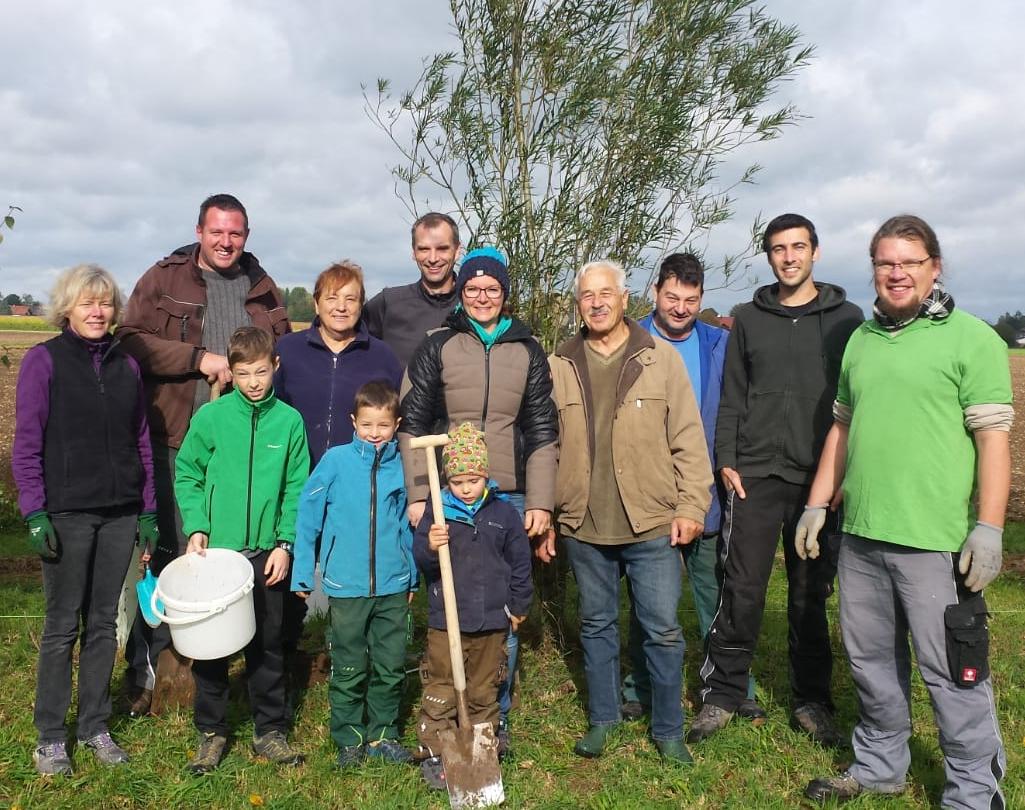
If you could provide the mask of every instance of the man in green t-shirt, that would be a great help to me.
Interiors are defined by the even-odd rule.
[[[804,794],[813,800],[848,799],[863,793],[902,793],[910,760],[910,634],[920,671],[930,695],[946,767],[943,807],[1005,807],[999,784],[1006,771],[1006,757],[997,722],[987,659],[988,631],[982,589],[998,575],[1001,566],[1002,529],[1010,489],[1009,430],[1013,417],[1007,350],[992,328],[958,309],[941,283],[941,251],[933,229],[918,217],[903,215],[889,219],[874,236],[870,247],[877,297],[873,317],[850,338],[844,356],[831,428],[794,542],[799,556],[817,558],[826,511],[842,497],[845,509],[839,564],[840,622],[861,711],[852,739],[855,760],[842,775],[811,781]]]

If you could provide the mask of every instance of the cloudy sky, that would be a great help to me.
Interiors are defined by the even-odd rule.
[[[5,2],[0,29],[0,206],[21,206],[15,230],[0,245],[0,290],[44,297],[57,271],[74,263],[93,260],[111,269],[127,290],[153,261],[192,239],[197,204],[210,193],[230,190],[248,205],[252,231],[249,246],[281,286],[312,285],[313,278],[330,260],[349,256],[365,266],[368,291],[413,279],[406,210],[391,189],[392,147],[363,115],[360,85],[386,75],[398,90],[410,86],[425,55],[453,47],[445,3],[440,0],[378,0],[374,3],[184,0],[165,4],[109,0],[94,5],[55,0]],[[709,263],[743,245],[752,220],[789,210],[805,213],[817,224],[823,248],[815,277],[840,283],[862,307],[871,304],[866,247],[872,232],[890,214],[911,210],[932,222],[943,246],[948,284],[960,306],[987,318],[1025,307],[1025,280],[1017,238],[1025,222],[1025,71],[1019,43],[1025,12],[1011,2],[986,3],[982,14],[952,0],[828,3],[770,0],[772,14],[799,27],[817,56],[796,80],[784,85],[775,99],[794,102],[808,118],[777,141],[747,148],[723,168],[724,185],[752,161],[765,166],[756,185],[739,190],[735,219],[712,234],[707,245]],[[752,294],[750,290],[711,291],[705,301],[723,311]],[[751,263],[751,273],[765,282],[769,269],[760,256]]]

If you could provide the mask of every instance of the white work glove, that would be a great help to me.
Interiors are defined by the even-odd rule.
[[[820,547],[817,536],[824,526],[826,520],[827,506],[806,506],[804,511],[798,522],[795,532],[795,550],[800,559],[818,559]]]
[[[967,574],[964,585],[974,592],[981,591],[995,579],[1000,572],[1002,561],[1002,528],[979,521],[967,537],[961,551],[959,569],[962,574]]]

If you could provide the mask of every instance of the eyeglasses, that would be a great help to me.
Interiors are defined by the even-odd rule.
[[[873,261],[872,264],[876,272],[882,274],[888,274],[898,267],[908,272],[914,272],[923,266],[923,265],[934,257],[928,256],[920,260],[909,260],[901,262],[893,262]]]
[[[482,294],[492,300],[498,300],[504,292],[500,286],[493,286],[484,288],[466,285],[463,289],[463,294],[469,299],[474,299],[479,298]]]

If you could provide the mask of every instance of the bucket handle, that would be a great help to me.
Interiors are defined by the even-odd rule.
[[[159,591],[155,590],[151,598],[151,606],[154,616],[162,622],[171,625],[177,626],[191,624],[198,622],[223,612],[227,609],[228,605],[222,604],[215,605],[206,612],[198,614],[194,616],[176,617],[170,617],[161,612],[158,606]]]

